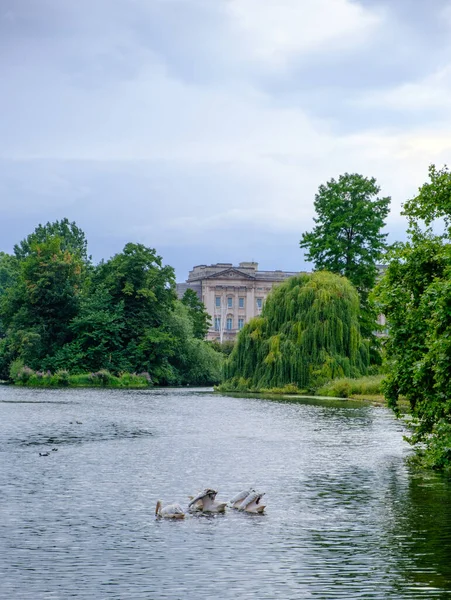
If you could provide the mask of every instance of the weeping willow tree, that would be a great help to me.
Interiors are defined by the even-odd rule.
[[[304,274],[291,278],[273,290],[267,298],[261,315],[247,323],[240,333],[236,345],[225,366],[225,385],[231,389],[256,389],[283,387],[290,383],[301,389],[313,389],[331,379],[342,377],[358,377],[366,373],[369,362],[368,345],[362,339],[359,328],[359,297],[354,287],[346,278],[327,272],[321,271],[309,275]]]

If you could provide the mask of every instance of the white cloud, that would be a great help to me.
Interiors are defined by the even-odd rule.
[[[382,20],[381,13],[370,12],[357,3],[345,0],[229,0],[228,11],[235,25],[242,37],[243,45],[253,58],[279,66],[296,55],[324,49],[331,51],[358,46],[376,31]]]
[[[435,125],[427,120],[405,132],[396,127],[373,130],[362,124],[355,134],[337,133],[332,120],[313,118],[300,101],[295,105],[286,106],[275,88],[270,97],[258,89],[256,82],[262,66],[268,65],[276,75],[292,61],[317,51],[334,56],[341,50],[355,49],[380,30],[383,17],[350,0],[230,0],[226,5],[229,19],[217,29],[219,47],[230,47],[231,61],[226,76],[198,84],[166,66],[165,58],[118,18],[104,30],[93,22],[88,35],[59,36],[26,49],[27,61],[3,67],[4,79],[9,81],[8,94],[0,95],[0,113],[5,117],[0,124],[0,156],[23,166],[3,184],[4,192],[14,198],[6,212],[37,213],[60,208],[74,220],[81,218],[99,228],[99,235],[131,237],[136,233],[144,244],[178,247],[203,242],[213,249],[226,229],[230,234],[258,228],[262,235],[285,233],[296,239],[312,225],[314,196],[320,184],[347,171],[376,177],[384,195],[394,196],[392,223],[399,220],[400,203],[412,195],[426,178],[428,163],[445,161],[445,155],[451,151],[451,123],[446,114]],[[450,72],[446,69],[419,82],[361,95],[355,104],[368,111],[391,108],[402,110],[430,107],[450,108]],[[231,76],[238,54],[254,77]],[[317,95],[328,94],[325,105],[339,102],[331,91],[318,86]],[[239,235],[235,245],[244,244],[246,235]],[[340,123],[341,132],[348,130],[345,123]],[[208,31],[209,44],[215,35]],[[169,27],[162,35],[172,35]]]
[[[392,87],[391,89],[378,91],[366,91],[354,100],[353,103],[361,107],[383,109],[390,109],[400,111],[407,111],[411,112],[429,110],[436,110],[451,111],[451,63],[446,66],[418,81]]]

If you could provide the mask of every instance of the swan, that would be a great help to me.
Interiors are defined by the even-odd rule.
[[[207,488],[192,498],[188,506],[189,509],[192,508],[205,512],[220,513],[225,512],[225,508],[228,502],[220,502],[216,500],[217,491],[209,488]]]
[[[172,504],[162,507],[162,503],[159,499],[156,505],[155,513],[156,517],[166,518],[181,519],[185,518],[185,514],[182,508],[179,504]]]
[[[255,492],[257,491],[252,490],[237,507],[238,510],[256,514],[262,514],[266,506],[260,503],[260,502],[265,493]]]

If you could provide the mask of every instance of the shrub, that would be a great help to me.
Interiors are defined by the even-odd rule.
[[[93,373],[92,372],[89,376],[92,384],[97,385],[105,386],[109,384],[113,379],[114,381],[114,376],[111,375],[109,371],[103,369],[97,372]]]
[[[384,377],[382,374],[354,379],[348,378],[334,379],[316,390],[316,395],[338,397],[346,398],[355,395],[382,395],[382,384]]]
[[[20,360],[16,360],[11,364],[10,371],[10,376],[13,381],[20,384],[25,385],[29,382],[30,378],[35,374],[33,370],[27,366],[22,363],[24,362]]]
[[[63,370],[58,370],[56,374],[55,375],[55,383],[58,385],[64,386],[68,386],[70,382],[70,378],[69,373],[67,370],[61,369]]]

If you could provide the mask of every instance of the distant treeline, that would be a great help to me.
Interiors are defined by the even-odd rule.
[[[0,253],[0,379],[26,383],[68,385],[68,375],[92,374],[84,383],[120,385],[119,381],[142,385],[148,382],[159,385],[209,384],[219,382],[223,355],[203,340],[210,320],[203,305],[190,289],[180,302],[175,293],[175,275],[172,267],[164,265],[155,250],[140,244],[128,243],[120,254],[94,265],[88,253],[86,236],[76,224],[65,219],[37,227],[35,231],[15,246],[13,254]],[[138,374],[141,378],[128,380],[123,374]]]

